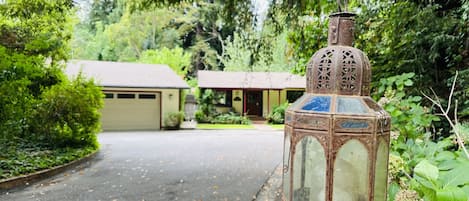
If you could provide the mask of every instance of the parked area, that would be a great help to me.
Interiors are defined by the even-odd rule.
[[[46,201],[85,200],[153,200],[159,201],[180,200],[252,200],[271,173],[282,160],[282,131],[234,130],[193,130],[187,131],[129,132],[108,132],[100,134],[101,151],[97,157],[88,164],[24,188],[0,193],[0,200],[17,201],[31,200]]]

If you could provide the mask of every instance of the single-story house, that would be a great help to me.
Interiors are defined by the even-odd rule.
[[[105,96],[101,119],[102,127],[104,131],[120,130],[157,130],[164,126],[163,123],[166,116],[170,113],[180,111],[181,90],[190,88],[186,82],[171,69],[167,65],[157,64],[148,64],[98,61],[72,60],[67,65],[65,71],[68,76],[75,76],[81,72],[86,77],[94,79],[102,89]]]
[[[246,114],[250,116],[260,116],[265,117],[271,112],[274,107],[286,102],[293,102],[304,93],[306,85],[306,79],[305,77],[285,72],[237,72],[215,71],[198,71],[198,86],[202,89],[213,89],[220,99],[216,101],[216,107],[219,112],[226,112],[232,109],[236,112],[242,114]]]

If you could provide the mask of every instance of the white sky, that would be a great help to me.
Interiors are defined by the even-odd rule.
[[[254,14],[258,16],[258,20],[257,25],[256,23],[257,28],[262,28],[262,25],[266,17],[269,6],[270,1],[268,0],[251,0],[251,2],[254,7]]]

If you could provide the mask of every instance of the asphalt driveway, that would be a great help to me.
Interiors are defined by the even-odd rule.
[[[22,189],[16,189],[9,192],[5,192],[0,195],[0,200],[17,201],[35,200],[40,201],[133,201],[153,200],[158,201],[184,200],[182,201],[240,200],[245,201],[252,200],[262,185],[282,159],[282,144],[283,136],[281,131],[237,130],[196,130],[192,131],[127,132],[105,133],[99,135],[99,140],[102,146],[99,155],[86,166],[77,168]]]

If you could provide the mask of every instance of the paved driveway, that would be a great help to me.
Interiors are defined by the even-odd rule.
[[[274,169],[281,161],[282,155],[282,142],[283,136],[281,131],[235,130],[214,131],[202,130],[190,131],[132,132],[104,133],[99,136],[102,147],[100,154],[86,167],[80,167],[45,181],[35,184],[23,189],[19,189],[0,195],[0,200],[17,201],[35,200],[48,201],[121,201],[125,200],[132,201],[154,200],[159,201],[181,200],[185,201],[198,200],[208,201],[215,200],[251,200]]]

